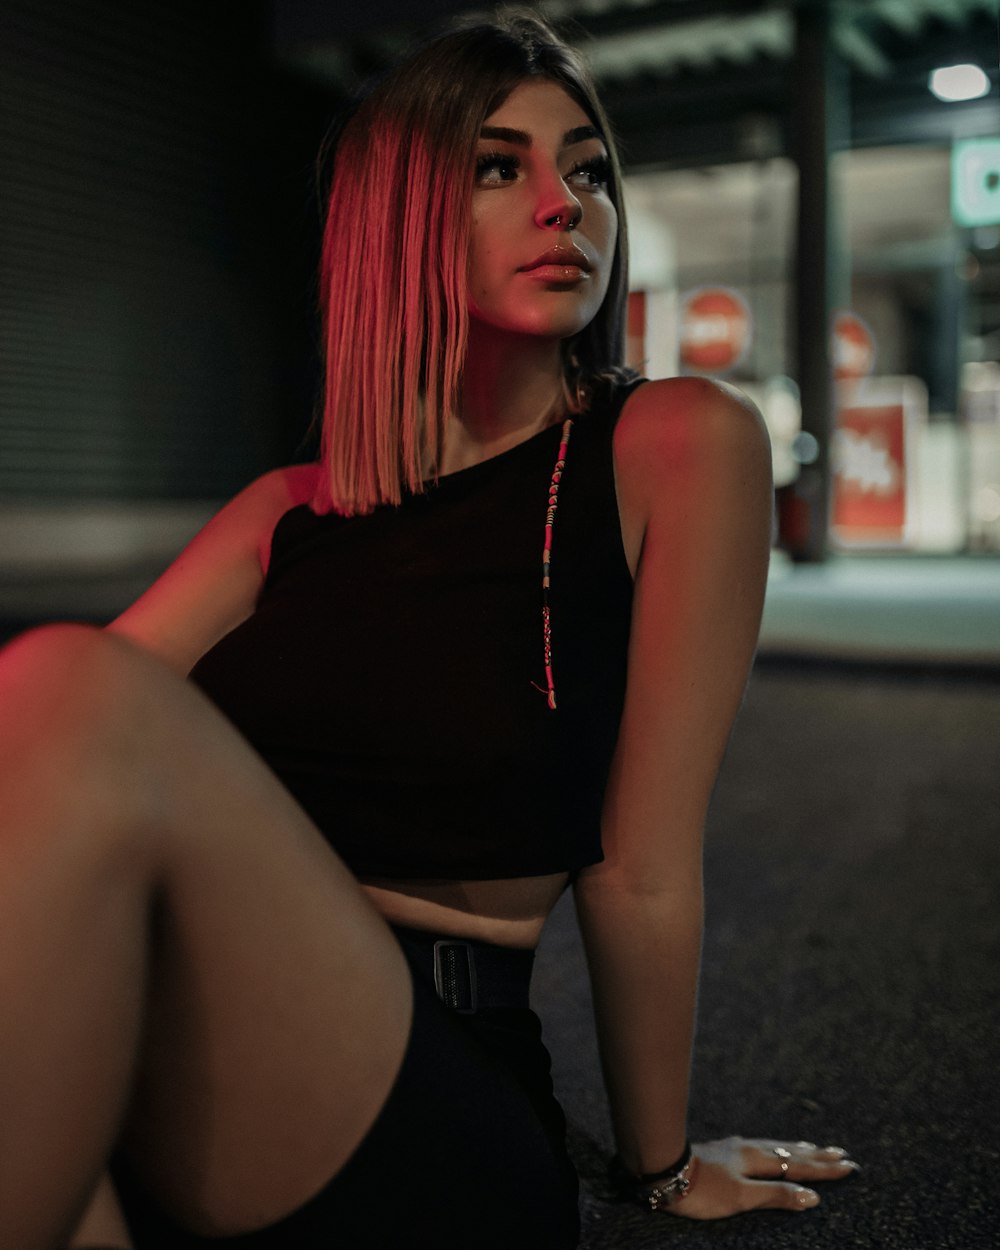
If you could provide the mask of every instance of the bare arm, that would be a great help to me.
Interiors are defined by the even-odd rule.
[[[623,535],[637,576],[625,708],[606,798],[603,825],[605,861],[581,873],[574,891],[592,977],[599,1039],[617,1141],[623,1162],[635,1174],[669,1169],[684,1148],[702,926],[702,836],[710,795],[750,669],[761,614],[769,553],[771,509],[770,455],[763,425],[752,406],[734,392],[699,379],[675,379],[641,387],[623,412],[615,439],[616,468]],[[667,1209],[694,1218],[719,1218],[758,1206],[800,1210],[816,1204],[818,1196],[797,1181],[840,1179],[854,1170],[841,1151],[797,1143],[733,1138],[695,1146],[689,1194]]]
[[[771,495],[769,450],[760,420],[750,407],[728,392],[697,379],[680,379],[641,387],[623,414],[616,437],[616,464],[625,543],[639,552],[625,710],[606,800],[603,833],[606,861],[580,875],[575,894],[592,974],[600,1040],[617,1139],[624,1163],[637,1173],[663,1169],[679,1156],[685,1142],[687,1091],[702,925],[701,839],[709,797],[752,660],[763,599],[769,549]]]
[[[145,594],[110,624],[109,629],[144,647],[181,673],[186,673],[206,651],[251,614],[263,583],[274,525],[286,509],[311,499],[315,482],[315,466],[298,466],[265,474],[240,493],[211,520]]]

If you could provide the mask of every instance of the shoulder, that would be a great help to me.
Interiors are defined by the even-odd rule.
[[[751,401],[734,387],[700,377],[679,377],[646,382],[635,389],[625,402],[614,433],[614,464],[623,536],[634,563],[650,520],[659,513],[672,524],[688,524],[692,512],[713,509],[728,512],[754,498],[771,507],[771,460],[769,439],[762,417]]]
[[[262,571],[266,571],[270,555],[271,538],[276,524],[289,509],[312,502],[315,496],[320,470],[317,464],[304,464],[275,469],[260,476],[243,489],[222,511],[216,519],[218,523],[239,532],[258,554]]]
[[[254,480],[237,495],[229,506],[234,504],[250,515],[267,517],[303,503],[311,502],[314,496],[319,476],[319,467],[316,463],[290,466],[269,471]]]
[[[682,463],[689,470],[709,458],[770,453],[766,428],[759,412],[750,400],[733,386],[700,377],[677,377],[646,382],[635,389],[625,402],[616,427],[614,443],[616,460],[622,470],[632,473],[658,475]]]

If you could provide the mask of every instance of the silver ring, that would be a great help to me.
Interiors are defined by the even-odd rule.
[[[791,1155],[791,1151],[779,1146],[773,1148],[773,1153],[778,1157],[782,1180],[786,1177],[789,1171]]]

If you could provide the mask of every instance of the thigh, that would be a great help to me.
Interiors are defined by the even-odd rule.
[[[510,1039],[495,1037],[485,1046],[474,1018],[457,1017],[438,1001],[432,990],[418,975],[415,979],[413,1029],[399,1076],[373,1127],[338,1175],[301,1209],[270,1227],[245,1237],[210,1240],[190,1236],[168,1220],[126,1176],[122,1177],[138,1244],[145,1250],[305,1250],[464,1250],[572,1250],[579,1236],[576,1179],[563,1144],[538,1104],[545,1099],[545,1079],[525,1081],[525,1053],[539,1045],[534,1027],[505,1026],[501,1033],[518,1033],[516,1062],[509,1063]],[[531,1063],[548,1071],[544,1049]]]
[[[410,981],[392,934],[317,831],[241,741],[234,741],[230,758],[203,772],[210,791],[204,801],[218,806],[213,837],[205,838],[202,812],[194,806],[180,814],[187,854],[175,858],[165,902],[155,920],[157,956],[152,963],[148,1025],[128,1138],[134,1157],[156,1175],[163,1191],[191,1223],[216,1233],[253,1228],[294,1206],[348,1157],[378,1112],[401,1062],[409,1027]]]
[[[296,1207],[349,1157],[378,1114],[402,1061],[409,1030],[411,988],[408,968],[391,933],[322,836],[249,746],[198,690],[149,656],[108,635],[67,627],[27,640],[17,659],[47,675],[51,706],[38,711],[41,683],[28,686],[45,769],[32,783],[32,880],[47,891],[37,905],[51,915],[83,918],[66,951],[88,950],[79,978],[98,981],[123,949],[145,948],[144,985],[137,987],[134,960],[99,1001],[134,995],[139,1004],[141,1033],[135,1059],[117,1054],[116,1065],[131,1076],[123,1139],[136,1169],[181,1222],[208,1233],[234,1233],[265,1225]],[[78,1044],[46,1078],[65,1082],[67,1100],[88,1087],[91,1056]],[[121,908],[123,924],[108,929],[104,920],[125,896],[143,904]],[[83,985],[80,1012],[97,995]],[[95,1039],[102,1023],[96,1018],[83,1032]],[[106,1097],[104,1090],[88,1091],[91,1103]]]

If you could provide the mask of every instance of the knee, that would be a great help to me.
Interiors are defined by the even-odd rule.
[[[97,667],[106,667],[112,652],[108,636],[100,628],[76,623],[56,623],[31,629],[16,637],[0,651],[0,680],[5,695],[9,698],[30,698],[34,703],[51,695],[70,696],[85,685]]]
[[[127,824],[132,815],[144,813],[148,788],[141,747],[144,720],[150,715],[143,679],[144,660],[133,647],[97,628],[78,624],[56,624],[34,629],[14,639],[0,653],[0,809],[0,820],[14,810],[27,828],[74,829],[82,825],[105,828],[110,835]]]
[[[141,668],[130,646],[92,626],[58,624],[27,631],[0,650],[0,868],[10,856],[40,881],[55,863],[91,874],[109,863],[147,873],[150,860],[150,787],[138,746],[142,724],[135,674]]]
[[[131,680],[129,669],[134,665],[129,646],[96,627],[62,622],[33,629],[17,637],[0,652],[0,735],[14,734],[23,741],[34,735],[50,742],[75,727],[85,728],[95,734],[111,715],[120,715],[127,707],[126,691]]]

